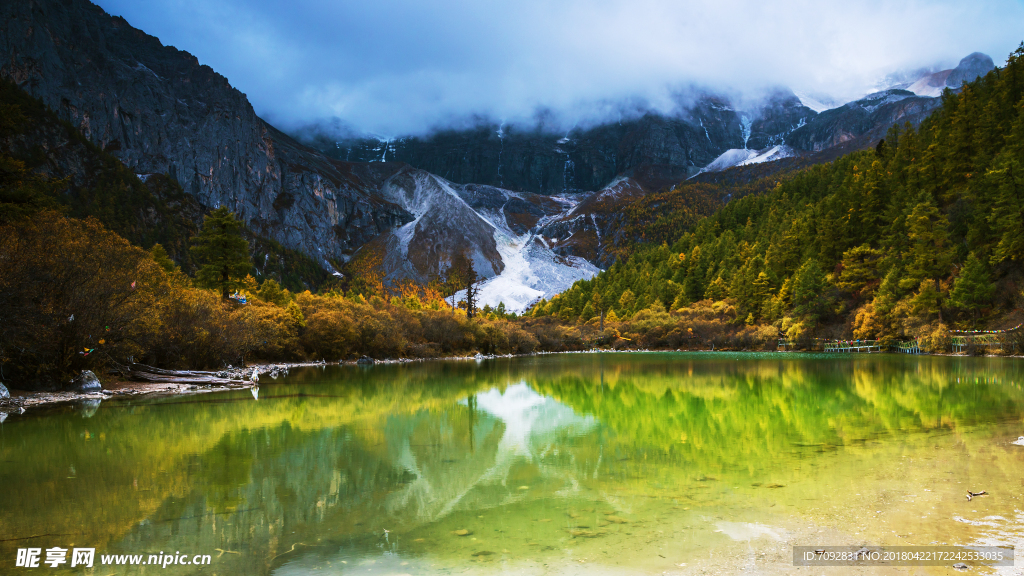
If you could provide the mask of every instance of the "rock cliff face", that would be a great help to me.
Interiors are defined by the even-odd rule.
[[[124,19],[110,16],[86,0],[21,0],[0,4],[0,74],[42,101],[78,128],[91,140],[140,174],[168,174],[207,208],[225,205],[240,215],[254,231],[318,258],[327,267],[384,230],[409,220],[411,215],[373,193],[382,181],[399,167],[391,163],[363,166],[335,161],[301,145],[257,117],[247,99],[224,78],[186,52],[162,45],[157,39],[131,27]]]
[[[817,113],[802,104],[798,97],[791,92],[780,90],[770,95],[764,104],[759,107],[753,114],[749,125],[749,137],[745,143],[745,149],[758,150],[782,144],[790,133],[817,117]]]

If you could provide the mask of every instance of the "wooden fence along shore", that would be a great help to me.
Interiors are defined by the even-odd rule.
[[[824,352],[881,352],[883,346],[881,342],[877,340],[826,340],[823,346]]]
[[[983,347],[992,348],[997,347],[1001,350],[1009,349],[1014,354],[1017,337],[1016,332],[1021,328],[1022,323],[1012,328],[1002,330],[986,331],[951,331],[952,348],[954,352],[962,352],[969,347]]]
[[[871,352],[886,352],[886,351],[917,354],[922,351],[918,340],[908,341],[855,340],[814,339],[806,348],[812,351],[821,351],[829,353]],[[778,340],[778,351],[791,351],[797,349],[797,344],[784,338]]]
[[[882,352],[886,351],[919,355],[922,351],[920,340],[897,341],[814,339],[804,343],[804,347],[809,350],[833,353],[868,352]],[[1003,330],[985,331],[950,331],[951,346],[953,353],[963,353],[969,348],[997,348],[1015,353],[1017,332],[1023,326],[1019,324],[1015,327]],[[778,344],[778,351],[791,351],[797,349],[797,343],[780,337]]]

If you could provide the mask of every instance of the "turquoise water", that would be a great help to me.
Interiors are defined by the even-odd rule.
[[[87,574],[436,574],[459,573],[584,574],[791,572],[793,545],[1024,544],[1024,448],[1009,443],[1024,433],[1024,376],[1021,360],[875,355],[653,353],[553,355],[515,359],[296,369],[288,377],[261,383],[257,401],[249,391],[68,406],[9,417],[0,427],[0,487],[0,566],[14,574],[17,548],[94,547],[97,555],[154,554],[211,555],[208,566],[96,566]],[[905,569],[915,572],[949,573],[946,567]],[[968,489],[990,493],[967,502]]]

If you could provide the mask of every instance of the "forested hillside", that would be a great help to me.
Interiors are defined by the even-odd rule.
[[[943,96],[943,104],[916,131],[908,125],[892,127],[875,149],[842,156],[833,163],[811,167],[781,181],[768,193],[748,195],[732,202],[688,232],[659,246],[647,246],[590,281],[581,282],[550,302],[540,302],[531,313],[585,321],[607,310],[619,318],[664,305],[672,314],[702,300],[723,301],[736,310],[736,324],[775,326],[793,339],[812,335],[866,338],[921,338],[936,348],[950,328],[1003,327],[1022,302],[1024,243],[1024,43],[1008,59],[1006,66]],[[674,216],[669,211],[653,217],[650,237],[664,240]]]

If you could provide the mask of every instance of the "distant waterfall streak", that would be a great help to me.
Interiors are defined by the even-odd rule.
[[[505,135],[503,128],[505,122],[502,122],[499,127],[496,133],[499,139],[499,150],[497,170],[497,174],[499,182],[499,186],[503,187],[502,159],[503,151],[503,143]]]
[[[555,151],[565,154],[566,159],[563,170],[563,192],[568,192],[575,189],[575,170],[574,163],[571,159],[570,154],[572,147],[568,145],[573,143],[566,133],[566,136],[562,138],[557,142],[558,146]]]
[[[574,164],[567,153],[566,160],[563,172],[563,190],[567,192],[573,190],[575,186],[575,177]]]

